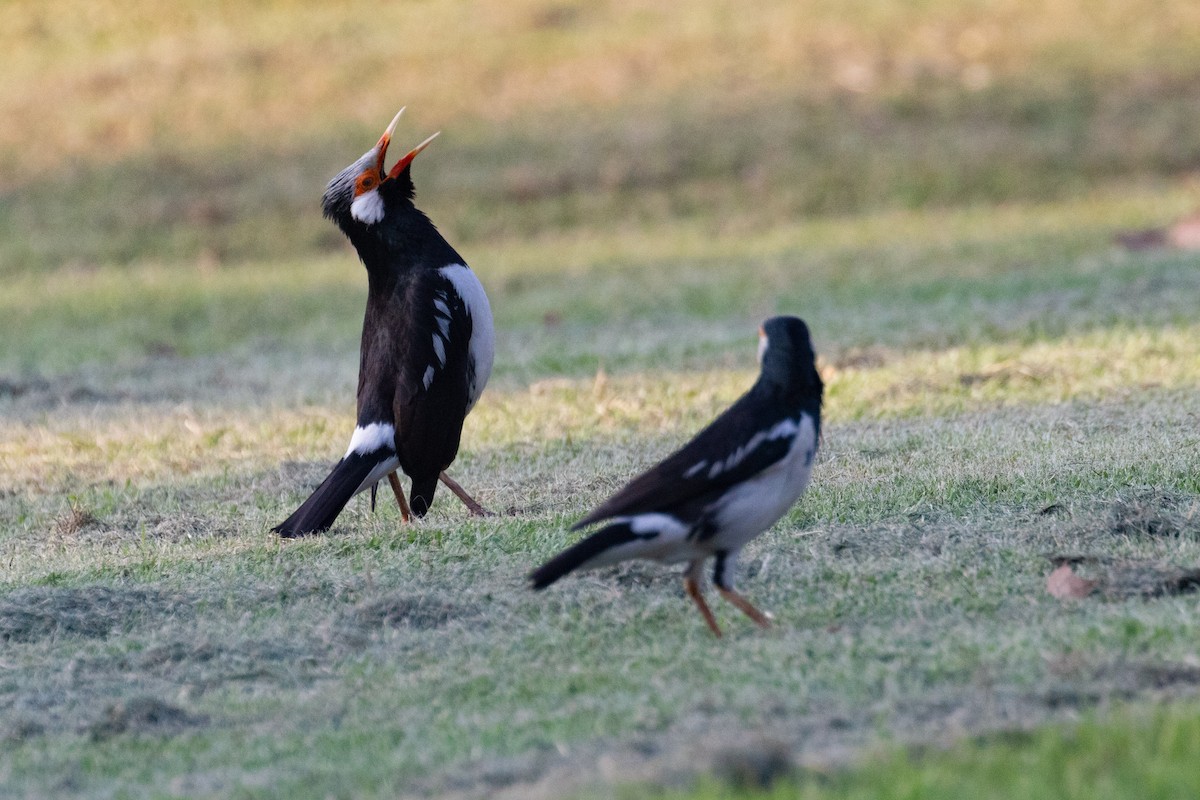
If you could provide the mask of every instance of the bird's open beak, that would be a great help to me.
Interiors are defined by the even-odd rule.
[[[376,167],[380,177],[385,174],[384,163],[388,147],[395,129],[406,107],[402,107],[388,126],[375,147],[376,153]],[[410,151],[403,157],[386,173],[388,178],[395,178],[406,168],[411,164],[412,160],[436,138],[441,133],[438,132],[429,137]]]
[[[402,107],[395,116],[388,126],[375,147],[377,154],[377,161],[376,165],[379,176],[384,174],[384,162],[387,150],[396,127],[406,107]]]
[[[432,142],[440,133],[440,131],[435,133],[419,144],[397,162],[388,173],[388,178],[395,178],[409,166],[414,158]]]

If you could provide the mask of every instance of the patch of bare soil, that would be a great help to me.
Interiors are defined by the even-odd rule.
[[[843,371],[872,369],[882,367],[895,357],[894,353],[882,347],[873,346],[869,347],[854,347],[845,349],[835,354],[827,365],[832,374]]]
[[[191,607],[184,599],[158,591],[139,587],[118,588],[97,585],[81,588],[38,587],[16,590],[0,600],[0,642],[31,642],[55,636],[77,636],[89,638],[104,638],[112,632],[128,630],[140,619],[153,617],[191,615]]]
[[[407,628],[417,630],[428,630],[442,627],[452,622],[471,620],[482,616],[482,610],[475,605],[433,594],[419,594],[396,592],[383,597],[362,602],[340,615],[335,623],[335,632],[353,638],[366,635],[388,628]]]
[[[1153,491],[1146,491],[1119,498],[1111,504],[1105,524],[1107,528],[1113,535],[1135,537],[1177,537],[1188,535],[1200,534],[1200,498]]]
[[[1191,593],[1200,590],[1200,567],[1181,567],[1147,560],[1115,559],[1104,556],[1078,555],[1051,555],[1050,560],[1057,565],[1048,582],[1050,593],[1062,598],[1080,599],[1092,595],[1097,595],[1109,600],[1122,600],[1134,598],[1150,598]],[[1074,591],[1065,591],[1060,595],[1054,589],[1065,580],[1080,588]],[[1076,566],[1082,575],[1076,575]]]
[[[16,744],[43,734],[46,729],[45,725],[39,721],[28,717],[17,717],[10,720],[0,727],[0,742],[5,742]]]
[[[1067,522],[1067,531],[1081,547],[1079,552],[1049,553],[1046,557],[1055,566],[1047,578],[1046,588],[1051,595],[1066,601],[1101,598],[1116,601],[1137,598],[1147,599],[1191,593],[1200,590],[1200,565],[1178,565],[1152,559],[1120,558],[1110,554],[1112,535],[1133,540],[1176,539],[1200,535],[1200,498],[1191,495],[1145,490],[1130,493]],[[1056,504],[1042,510],[1041,515],[1066,513],[1066,509]]]
[[[208,639],[178,640],[152,646],[123,667],[166,682],[171,686],[186,685],[190,693],[198,693],[234,681],[264,681],[276,686],[306,685],[328,669],[329,647],[303,638],[264,637],[231,639],[227,641],[215,641]]]
[[[207,724],[207,718],[201,715],[193,715],[184,710],[153,697],[141,696],[125,699],[109,705],[98,719],[86,726],[85,732],[96,742],[124,734],[144,734],[160,736],[177,734],[188,728]]]
[[[10,400],[28,408],[46,410],[72,404],[95,404],[119,402],[128,398],[127,394],[102,391],[95,388],[79,378],[70,376],[53,379],[48,379],[34,375],[25,377],[0,376],[0,400]]]
[[[96,526],[99,522],[98,518],[88,509],[77,503],[72,502],[68,510],[58,517],[55,522],[54,529],[57,534],[64,536],[74,536],[87,529]]]

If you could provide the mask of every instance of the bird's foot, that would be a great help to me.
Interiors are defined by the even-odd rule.
[[[495,516],[476,501],[455,481],[444,471],[440,473],[439,478],[447,487],[452,492],[462,501],[472,516],[483,517]]]
[[[752,620],[761,627],[765,629],[769,628],[771,624],[769,615],[759,610],[744,597],[731,589],[723,589],[718,586],[718,592],[728,601],[744,613]]]
[[[710,629],[717,638],[722,638],[722,633],[710,608],[704,598],[697,581],[689,577],[684,579],[685,590],[688,595],[695,603]]]
[[[407,502],[404,496],[403,490],[398,477],[395,471],[388,474],[388,479],[399,506],[403,522],[408,524],[411,520],[411,512]]]

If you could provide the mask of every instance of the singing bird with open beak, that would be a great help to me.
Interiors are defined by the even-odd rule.
[[[476,514],[487,513],[444,472],[457,456],[464,420],[479,398],[491,374],[494,352],[493,320],[488,298],[476,275],[413,202],[412,161],[438,134],[427,138],[385,171],[385,158],[402,108],[373,148],[330,180],[322,199],[324,215],[336,223],[355,248],[367,271],[368,293],[361,340],[357,404],[357,424],[344,456],[307,500],[273,531],[286,538],[328,530],[353,495],[370,488],[373,494],[378,481],[388,477],[404,518],[424,516],[433,500],[439,478]],[[399,469],[412,480],[407,504],[395,472]]]
[[[777,317],[767,320],[760,329],[760,375],[749,391],[678,451],[633,480],[573,526],[573,530],[608,520],[607,525],[558,555],[528,575],[533,589],[542,590],[572,571],[600,567],[635,558],[687,564],[683,574],[686,591],[715,635],[722,633],[701,591],[704,562],[714,557],[712,579],[721,595],[762,627],[770,625],[767,617],[734,589],[734,571],[741,548],[780,519],[799,498],[808,485],[819,441],[823,390],[807,325],[796,317]]]

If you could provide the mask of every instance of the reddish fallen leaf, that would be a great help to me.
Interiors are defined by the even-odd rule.
[[[1200,211],[1180,219],[1166,227],[1124,231],[1116,234],[1116,242],[1129,250],[1137,251],[1170,247],[1182,251],[1200,251]]]
[[[1099,581],[1081,578],[1075,573],[1070,565],[1064,564],[1052,571],[1047,579],[1047,591],[1054,597],[1061,600],[1084,598],[1091,594],[1099,584]]]

